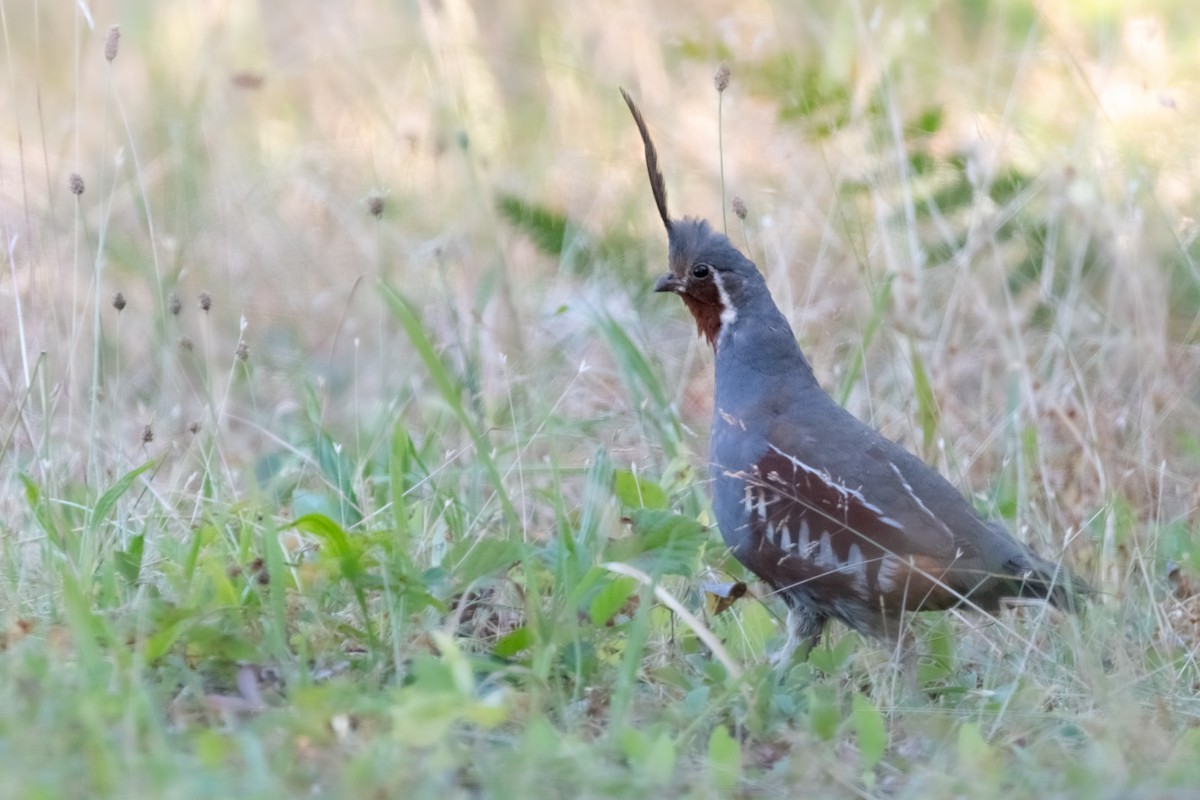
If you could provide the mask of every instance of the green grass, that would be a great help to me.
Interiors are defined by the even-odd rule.
[[[4,3],[0,199],[6,269],[0,291],[0,768],[6,797],[1186,797],[1200,785],[1200,546],[1200,384],[1195,141],[1200,31],[1187,4],[1162,1],[1135,16],[1115,4],[946,3],[904,10],[821,2],[671,11],[530,1],[503,15],[460,3],[210,7],[128,0],[90,23],[81,4]],[[913,694],[886,649],[837,627],[813,653],[776,668],[784,609],[760,584],[719,614],[709,588],[749,579],[714,531],[704,482],[712,359],[677,302],[649,292],[665,253],[636,137],[616,87],[632,91],[656,135],[675,213],[724,219],[723,197],[746,199],[732,236],[761,266],[823,384],[856,414],[913,448],[1044,554],[1063,557],[1098,589],[1087,614],[1073,619],[1034,605],[985,619],[964,615],[914,619],[919,690]],[[722,60],[733,77],[718,104],[711,77]],[[104,60],[105,29],[122,25],[118,57]]]

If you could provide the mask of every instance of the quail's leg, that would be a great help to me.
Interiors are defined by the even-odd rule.
[[[827,617],[814,609],[802,603],[788,602],[788,614],[787,619],[788,637],[781,649],[772,656],[771,661],[778,666],[785,666],[790,663],[795,651],[800,645],[807,643],[810,652],[819,642]]]

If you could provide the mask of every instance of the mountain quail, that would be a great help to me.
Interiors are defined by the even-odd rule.
[[[1005,598],[1040,597],[1059,607],[1072,609],[1084,585],[1013,538],[1001,525],[983,520],[968,501],[935,470],[846,411],[822,389],[756,266],[703,219],[669,217],[665,185],[644,119],[628,93],[621,91],[641,134],[652,192],[669,240],[669,272],[657,280],[655,291],[677,293],[694,317],[699,331],[715,349],[715,391],[710,451],[713,509],[723,538],[735,557],[783,598],[789,610],[787,654],[801,641],[816,645],[827,619],[837,619],[859,632],[894,642],[901,637],[902,612],[962,607],[993,612]]]

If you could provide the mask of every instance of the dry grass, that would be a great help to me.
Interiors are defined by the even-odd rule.
[[[0,292],[0,767],[15,796],[387,795],[763,795],[801,786],[832,795],[1162,796],[1197,785],[1197,534],[1200,529],[1200,277],[1194,132],[1200,122],[1200,33],[1186,4],[1162,1],[1137,14],[1106,4],[936,6],[933,12],[832,3],[708,3],[649,13],[636,4],[509,3],[504,13],[464,3],[168,4],[129,1],[115,5],[0,3],[7,80],[0,81],[0,215],[6,266]],[[903,697],[885,653],[847,633],[781,677],[765,661],[779,634],[772,603],[739,602],[720,617],[705,613],[701,582],[741,573],[693,519],[705,520],[702,469],[712,361],[679,308],[648,293],[665,247],[618,85],[631,90],[656,134],[675,211],[722,220],[721,189],[745,199],[745,220],[729,213],[730,236],[761,266],[823,383],[855,412],[922,454],[1045,554],[1064,555],[1100,592],[1081,622],[1026,608],[995,622],[966,618],[917,623],[927,654],[921,699]],[[631,469],[679,515],[633,514],[646,541],[665,524],[694,545],[657,588],[702,618],[743,671],[737,680],[646,588],[601,563],[678,557],[630,537],[612,471]],[[713,70],[731,65],[719,132]]]

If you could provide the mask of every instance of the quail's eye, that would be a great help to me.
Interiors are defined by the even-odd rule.
[[[698,263],[692,267],[691,272],[692,276],[697,279],[703,279],[709,276],[711,269],[709,265],[704,263]]]

